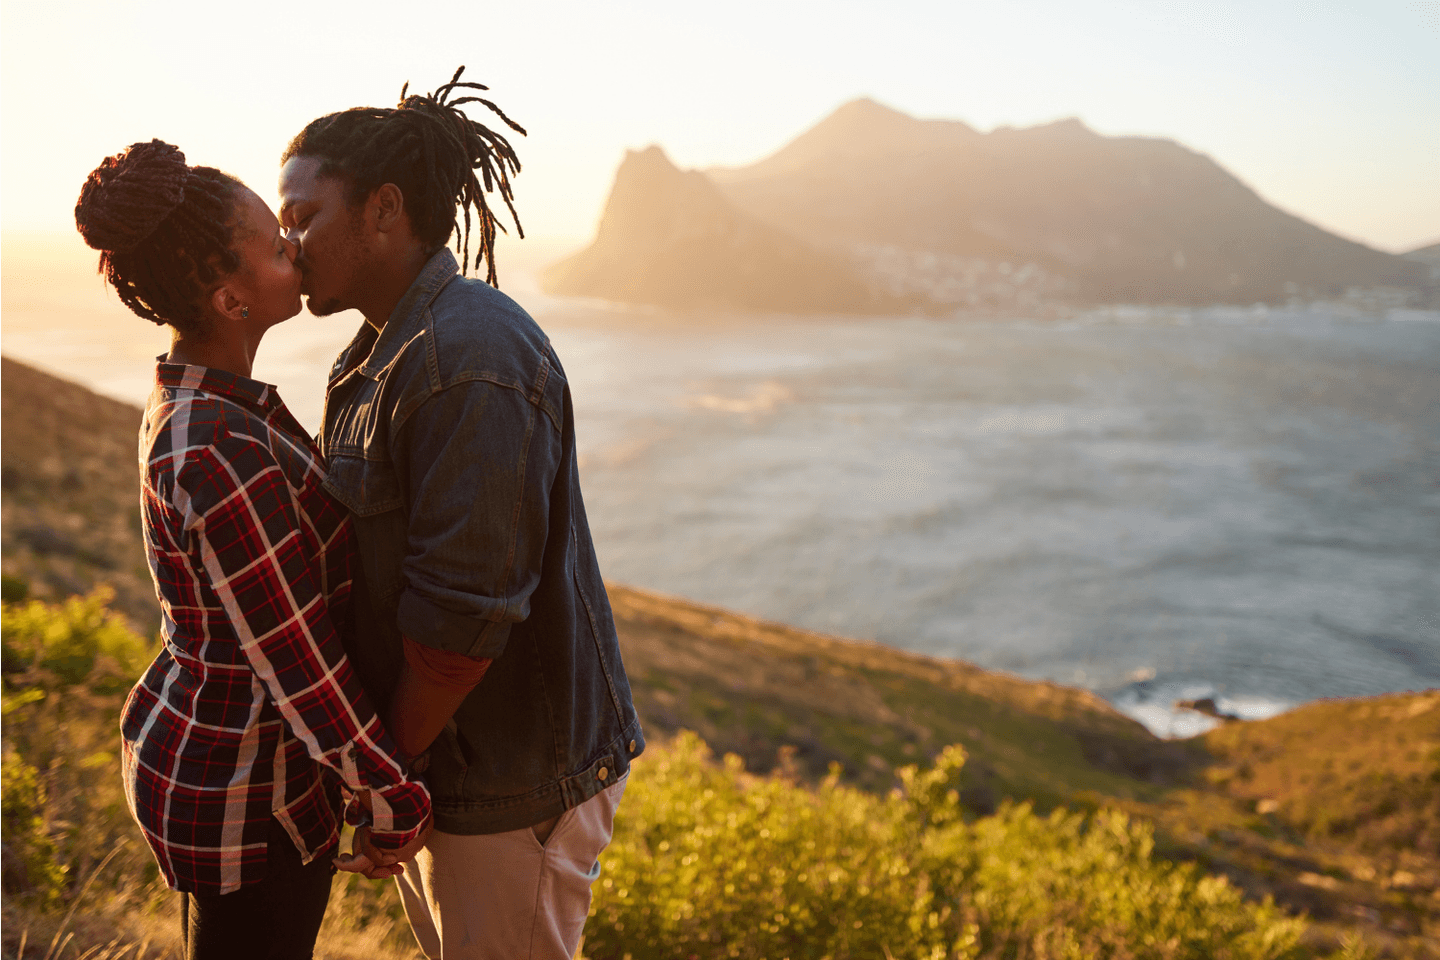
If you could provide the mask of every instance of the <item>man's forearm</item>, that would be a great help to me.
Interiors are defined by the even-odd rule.
[[[406,655],[390,707],[387,726],[398,747],[405,756],[413,757],[427,750],[465,699],[480,681],[491,661],[426,648],[407,638],[404,642]]]
[[[424,752],[431,745],[469,693],[469,689],[429,684],[419,677],[408,663],[402,666],[400,679],[390,705],[388,728],[398,747],[406,757],[412,757]]]

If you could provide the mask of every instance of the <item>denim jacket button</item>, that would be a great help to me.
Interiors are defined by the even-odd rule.
[[[602,766],[597,773],[597,778],[602,781],[606,780],[608,776],[608,768]]]
[[[634,753],[636,749],[636,741],[632,739],[628,746],[630,753]]]

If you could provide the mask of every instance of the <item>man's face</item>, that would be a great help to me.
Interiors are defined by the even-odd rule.
[[[279,218],[287,239],[300,247],[297,264],[303,275],[301,291],[307,298],[307,307],[314,316],[326,316],[356,305],[355,295],[363,286],[369,250],[363,227],[363,208],[351,208],[346,201],[346,184],[340,178],[316,176],[322,162],[319,158],[301,156],[287,161],[280,174],[279,193],[282,201]]]

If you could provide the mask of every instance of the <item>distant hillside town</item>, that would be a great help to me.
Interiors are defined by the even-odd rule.
[[[1369,307],[1440,306],[1440,255],[1433,246],[1399,257],[1344,239],[1273,206],[1209,158],[1167,139],[1101,136],[1074,118],[1027,129],[1001,128],[982,134],[959,120],[918,120],[865,98],[848,103],[770,157],[745,168],[680,171],[657,146],[629,153],[621,164],[595,240],[587,249],[551,267],[544,279],[548,292],[675,308],[720,307],[784,312],[903,313],[991,307],[1030,308],[1048,303],[1210,305],[1344,300]]]

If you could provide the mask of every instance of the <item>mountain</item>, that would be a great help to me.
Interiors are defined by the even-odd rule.
[[[594,246],[556,268],[549,287],[556,292],[660,304],[707,302],[774,310],[867,308],[871,311],[1043,303],[1246,303],[1372,295],[1392,303],[1427,302],[1440,292],[1426,265],[1343,239],[1273,206],[1209,158],[1168,139],[1100,136],[1075,118],[1026,129],[999,128],[984,134],[957,120],[919,120],[866,98],[846,104],[771,156],[747,167],[680,173],[654,147],[623,162]]]
[[[1429,268],[1431,279],[1440,282],[1440,242],[1426,246],[1421,247],[1403,254],[1405,259],[1423,264]]]
[[[541,280],[547,292],[685,309],[721,306],[789,312],[856,312],[877,309],[878,303],[846,257],[822,250],[735,208],[703,173],[678,170],[658,146],[643,150],[628,152],[620,167],[594,243],[585,250],[549,268]]]
[[[771,157],[749,167],[711,173],[728,198],[757,217],[800,236],[851,245],[892,245],[906,250],[1032,263],[1073,279],[1080,299],[1113,302],[1249,302],[1342,295],[1349,287],[1420,286],[1424,272],[1408,261],[1335,236],[1273,206],[1209,158],[1167,139],[1100,136],[1074,118],[1026,129],[1000,128],[984,135],[957,121],[917,120],[868,99],[848,103]]]

